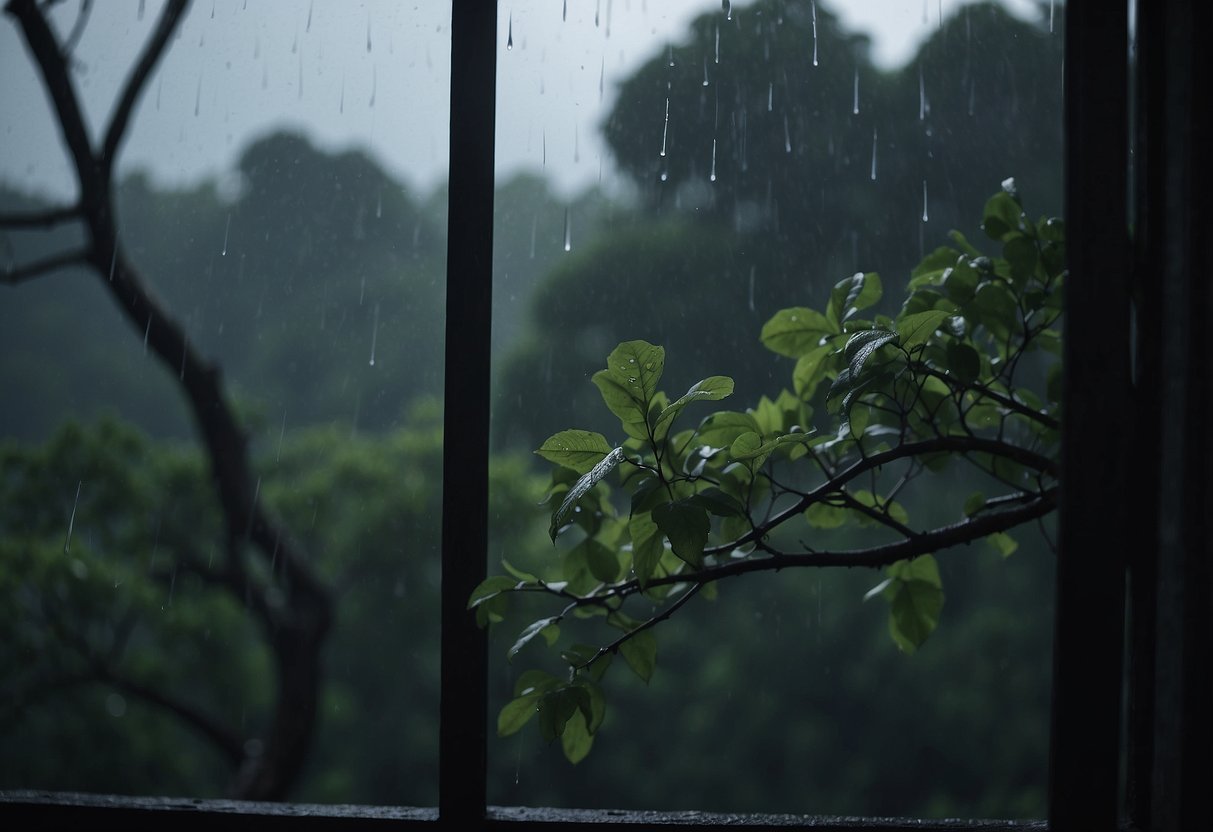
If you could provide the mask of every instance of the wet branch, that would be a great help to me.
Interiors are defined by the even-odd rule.
[[[9,285],[15,285],[51,272],[72,266],[85,264],[89,262],[90,251],[83,248],[52,256],[0,273],[0,282]]]
[[[21,213],[4,214],[0,212],[0,228],[50,228],[63,223],[83,218],[81,206],[76,206]]]

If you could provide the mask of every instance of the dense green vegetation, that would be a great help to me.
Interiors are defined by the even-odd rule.
[[[492,571],[504,560],[525,573],[594,573],[549,540],[551,477],[529,450],[570,425],[625,438],[588,378],[617,343],[640,340],[665,346],[665,389],[681,392],[708,372],[731,376],[736,414],[775,436],[836,415],[824,401],[860,317],[893,332],[914,264],[945,242],[947,228],[977,239],[977,221],[990,188],[1014,175],[1035,213],[1059,212],[1060,39],[985,4],[947,19],[911,64],[895,73],[874,69],[864,42],[817,4],[818,66],[810,23],[798,7],[767,1],[734,9],[735,24],[720,27],[723,58],[701,86],[719,15],[706,16],[621,88],[605,128],[618,162],[637,186],[636,204],[617,204],[588,191],[566,205],[536,176],[500,183],[496,264]],[[237,164],[241,187],[234,195],[207,183],[191,191],[163,191],[143,175],[119,186],[121,237],[192,342],[221,365],[249,428],[261,499],[313,556],[337,601],[313,753],[291,796],[304,801],[433,804],[436,801],[439,484],[445,193],[413,194],[361,152],[329,154],[291,133],[251,142]],[[223,551],[223,525],[175,378],[149,356],[90,273],[67,271],[6,289],[0,306],[0,786],[220,796],[266,727],[275,680],[265,640],[240,600],[207,584],[190,566]],[[647,684],[617,667],[593,753],[574,766],[530,730],[492,741],[490,799],[504,803],[840,813],[1043,815],[1052,562],[1042,530],[1018,531],[1012,558],[985,544],[937,560],[947,602],[939,627],[911,658],[889,638],[888,606],[861,602],[881,576],[866,570],[789,570],[722,583],[718,602],[689,604],[660,629],[660,667]],[[833,342],[815,391],[787,350],[763,347],[762,325],[788,306],[827,311],[841,277],[876,269],[883,275],[884,294]],[[958,520],[972,491],[1001,492],[955,471],[896,498],[913,522]],[[492,720],[513,697],[524,660],[565,678],[563,660],[527,645],[515,661],[504,659],[519,628],[493,627]],[[979,376],[997,373],[988,344],[935,328],[914,358],[962,373],[972,347],[980,357]],[[14,261],[25,262],[71,244],[71,232],[0,232]],[[626,520],[626,501],[595,532],[615,560],[614,580],[627,580],[619,518]],[[566,643],[601,644],[600,618],[561,624]],[[951,261],[918,274],[914,291],[929,293],[944,266],[975,257],[954,241]],[[1048,404],[1045,363],[1026,358],[1023,384]],[[542,595],[514,599],[526,621],[552,615]],[[872,414],[836,451],[854,454],[881,420]],[[579,243],[567,254],[561,248],[565,209],[578,219]],[[670,95],[670,140],[663,167],[659,116]],[[0,195],[6,209],[35,204],[14,190]],[[868,360],[896,360],[904,335]],[[640,439],[625,447],[633,457],[658,451]],[[863,545],[835,530],[831,546]],[[921,220],[925,179],[931,220]],[[690,404],[679,426],[700,421]],[[716,181],[707,180],[716,136]]]

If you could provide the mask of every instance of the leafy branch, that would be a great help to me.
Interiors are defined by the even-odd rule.
[[[530,622],[509,650],[511,659],[539,637],[554,647],[569,616],[599,620],[622,633],[593,646],[576,644],[562,651],[567,678],[528,669],[498,719],[498,734],[511,735],[538,714],[543,738],[560,743],[573,763],[588,754],[605,708],[600,681],[617,653],[646,682],[656,666],[656,628],[721,579],[765,571],[836,566],[883,568],[886,576],[867,595],[887,600],[891,638],[907,654],[920,648],[938,624],[945,597],[934,553],[987,539],[1006,557],[1018,546],[1008,533],[1055,510],[1059,485],[1060,336],[1061,292],[1065,277],[1064,227],[1058,219],[1027,220],[1011,179],[985,205],[982,228],[1003,247],[1001,257],[985,256],[957,232],[913,269],[897,315],[869,314],[882,301],[883,285],[877,273],[858,273],[836,283],[824,310],[795,306],[776,313],[761,329],[764,346],[795,361],[790,387],[743,410],[718,410],[687,429],[677,424],[692,403],[720,401],[733,393],[732,378],[707,377],[674,401],[658,388],[666,358],[663,348],[638,339],[620,344],[592,380],[627,438],[618,446],[594,431],[566,430],[549,437],[535,452],[552,464],[550,537],[562,548],[559,564],[535,576],[505,564],[510,574],[488,577],[468,600],[482,626],[503,621],[512,596],[536,593],[560,602],[559,613]],[[923,526],[897,499],[921,478],[939,473],[954,459],[967,461],[992,481],[998,496],[975,492],[956,502],[953,519]],[[657,607],[640,621],[623,611],[638,600]],[[847,546],[808,545],[807,537],[836,542],[841,531]]]

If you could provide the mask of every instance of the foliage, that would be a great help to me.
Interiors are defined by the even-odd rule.
[[[656,667],[655,627],[700,593],[711,597],[717,581],[736,575],[795,567],[884,566],[886,578],[867,594],[887,600],[889,634],[904,653],[918,650],[938,624],[945,594],[933,552],[986,537],[1005,556],[1016,548],[1008,531],[1053,510],[1057,487],[1061,299],[1065,273],[1064,226],[1058,219],[1028,220],[1011,179],[984,206],[982,227],[1001,246],[1001,257],[986,256],[956,232],[914,269],[898,314],[865,316],[883,297],[878,274],[860,272],[837,283],[823,312],[803,306],[780,310],[763,326],[761,337],[766,348],[795,360],[791,388],[746,409],[716,411],[689,428],[676,428],[687,407],[723,399],[734,391],[731,378],[708,376],[674,400],[659,389],[666,351],[640,339],[621,343],[592,380],[627,438],[617,446],[600,433],[570,429],[551,436],[535,453],[552,463],[550,537],[569,541],[557,566],[538,576],[514,569],[486,579],[467,601],[481,624],[501,621],[513,597],[539,593],[555,610],[526,625],[508,650],[510,659],[536,641],[560,646],[566,674],[525,670],[498,718],[498,734],[514,734],[536,716],[544,740],[560,738],[565,756],[575,764],[588,754],[606,711],[601,682],[616,655],[647,683]],[[996,496],[974,491],[948,514],[912,519],[900,500],[910,484],[943,469],[959,459],[985,474]],[[599,622],[619,635],[597,637],[599,647],[562,638],[562,628],[579,620]],[[861,545],[834,548],[838,533],[862,531]],[[612,500],[612,480],[624,496]]]

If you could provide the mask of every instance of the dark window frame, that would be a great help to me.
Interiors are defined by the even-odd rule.
[[[1213,602],[1213,488],[1205,473],[1213,467],[1213,441],[1204,425],[1213,402],[1213,361],[1201,338],[1213,316],[1213,292],[1197,265],[1213,263],[1210,146],[1213,6],[1194,0],[1138,0],[1135,65],[1127,60],[1129,9],[1089,0],[1066,3],[1065,185],[1070,265],[1067,290],[1062,500],[1051,736],[1049,820],[1025,822],[750,816],[487,807],[487,639],[465,610],[465,599],[485,574],[485,559],[465,555],[486,550],[496,39],[496,4],[487,0],[452,0],[451,139],[445,430],[468,438],[444,448],[442,676],[438,809],[268,804],[36,792],[0,792],[0,819],[21,818],[24,828],[119,828],[394,829],[582,829],[612,822],[649,830],[675,825],[706,829],[742,824],[760,829],[899,830],[1076,830],[1212,828],[1207,790],[1213,744],[1210,722]],[[1121,726],[1127,735],[1127,774],[1122,777]]]

